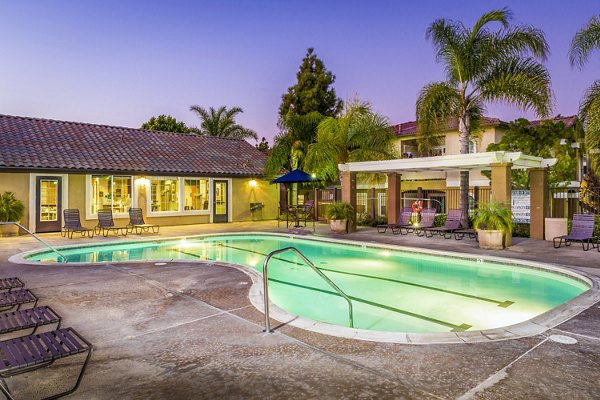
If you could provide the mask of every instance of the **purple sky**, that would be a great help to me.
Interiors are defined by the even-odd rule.
[[[346,99],[358,94],[362,99],[371,101],[377,111],[389,117],[392,124],[414,119],[414,106],[417,93],[426,82],[443,79],[443,68],[435,63],[431,44],[425,41],[424,34],[428,25],[437,18],[459,19],[469,26],[485,11],[508,6],[515,14],[514,22],[531,24],[545,31],[552,52],[547,64],[551,74],[556,100],[554,114],[575,115],[582,92],[600,75],[600,54],[596,53],[583,71],[571,70],[567,56],[568,46],[575,32],[600,10],[597,1],[582,0],[562,1],[380,1],[165,1],[0,1],[0,38],[2,49],[0,60],[0,113],[136,127],[154,115],[169,114],[193,126],[199,122],[189,110],[191,103],[203,106],[241,106],[245,111],[238,121],[271,140],[276,133],[277,110],[283,93],[295,82],[295,75],[307,48],[312,47],[337,78],[335,88],[339,97]],[[508,121],[520,116],[535,117],[514,108],[490,104],[487,114]]]

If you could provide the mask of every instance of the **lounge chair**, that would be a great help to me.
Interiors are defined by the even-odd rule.
[[[126,226],[124,227],[118,227],[114,225],[113,215],[111,210],[98,210],[98,224],[95,229],[96,234],[102,233],[103,237],[108,237],[109,233],[112,232],[116,234],[120,234],[126,236],[128,231]]]
[[[35,333],[38,327],[51,324],[57,323],[56,329],[60,328],[62,318],[51,308],[46,306],[32,308],[19,310],[6,313],[0,315],[0,334],[4,334],[30,328],[34,328],[31,334]]]
[[[78,209],[66,209],[63,211],[64,219],[64,225],[61,231],[61,236],[66,237],[72,239],[73,233],[78,232],[83,237],[87,236],[91,238],[94,236],[94,229],[89,229],[82,226],[80,218],[80,214]]]
[[[23,304],[34,303],[32,307],[34,307],[37,305],[38,299],[33,293],[26,289],[19,289],[13,290],[0,292],[0,311],[7,311],[13,309],[16,305],[16,310],[19,310]]]
[[[306,227],[307,222],[309,219],[313,221],[314,226],[313,210],[314,206],[314,200],[307,200],[304,205],[297,208],[295,212],[296,227],[300,227],[300,222],[304,222],[304,227]]]
[[[436,213],[436,208],[424,208],[420,214],[422,219],[417,223],[419,224],[414,224],[414,231],[418,236],[422,236],[425,234],[424,229],[428,228],[432,228],[434,224]]]
[[[421,228],[426,237],[433,237],[434,235],[438,235],[442,236],[447,239],[451,238],[454,231],[460,229],[461,225],[461,221],[463,212],[459,209],[450,209],[448,211],[445,223],[443,227],[429,227]]]
[[[137,235],[145,232],[149,232],[151,228],[151,231],[156,234],[159,233],[159,226],[145,223],[142,212],[142,208],[130,208],[129,211],[130,221],[127,227],[128,232],[133,232],[134,228]]]
[[[21,288],[25,285],[24,284],[18,277],[12,277],[8,278],[0,278],[0,291],[8,290],[10,291],[13,289],[17,288]]]
[[[72,328],[62,328],[54,331],[34,334],[0,341],[0,378],[6,378],[48,366],[58,359],[87,352],[87,356],[74,386],[70,389],[47,398],[48,399],[55,399],[72,393],[77,390],[92,354],[93,346]],[[0,389],[7,399],[14,400],[13,396],[10,392],[5,382],[0,385]],[[62,375],[58,379],[63,379]]]
[[[564,240],[565,246],[570,246],[571,242],[581,242],[583,250],[588,251],[591,243],[593,247],[597,247],[594,243],[594,233],[595,215],[593,214],[576,213],[573,216],[571,233],[567,235],[564,235],[553,238],[553,242],[554,248],[560,248]],[[558,246],[556,240],[558,239]]]
[[[377,228],[378,233],[386,233],[387,229],[391,229],[394,234],[405,234],[401,232],[403,227],[406,230],[406,235],[411,228],[412,230],[412,225],[410,224],[413,214],[412,207],[404,207],[400,210],[400,214],[398,220],[393,224],[386,224],[378,225]]]
[[[456,240],[461,240],[466,236],[467,236],[471,239],[475,239],[478,243],[478,235],[476,230],[471,228],[466,228],[468,229],[459,229],[454,231],[454,236]]]

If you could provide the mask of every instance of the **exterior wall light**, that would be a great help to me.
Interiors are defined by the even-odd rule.
[[[257,181],[253,179],[248,182],[248,183],[251,188],[257,187]]]
[[[149,179],[144,176],[141,176],[137,178],[136,177],[135,182],[136,186],[141,187],[146,187],[148,186],[150,182]]]

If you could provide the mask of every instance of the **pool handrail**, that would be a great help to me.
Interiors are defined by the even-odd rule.
[[[52,246],[35,234],[17,222],[0,222],[0,225],[15,225],[32,236],[47,247],[52,251],[61,257],[62,261],[62,262],[66,262],[67,259],[68,258]]]
[[[353,306],[350,297],[333,282],[309,260],[296,248],[292,246],[272,251],[267,256],[263,264],[263,277],[264,299],[265,328],[264,333],[274,333],[270,328],[269,307],[268,284],[268,263],[273,256],[288,251],[292,251],[302,258],[305,263],[310,267],[334,289],[338,293],[348,302],[349,310],[349,327],[354,328],[353,319]]]

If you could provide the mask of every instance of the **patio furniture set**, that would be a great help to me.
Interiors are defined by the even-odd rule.
[[[92,229],[84,227],[81,223],[80,214],[78,209],[64,209],[64,225],[61,231],[61,236],[72,238],[74,233],[80,233],[82,237],[88,236],[90,239],[95,235],[101,234],[106,238],[111,232],[117,235],[121,234],[125,236],[129,233],[141,234],[151,230],[154,234],[159,233],[159,226],[145,223],[141,208],[130,208],[129,211],[130,222],[125,226],[116,226],[113,219],[113,215],[111,210],[98,210],[98,225]]]
[[[52,365],[57,360],[73,355],[87,353],[86,358],[77,378],[75,385],[70,389],[45,398],[54,399],[67,395],[76,391],[80,384],[93,350],[93,345],[72,328],[61,328],[62,319],[60,315],[49,306],[37,306],[38,298],[29,290],[24,288],[24,283],[18,277],[0,278],[0,334],[0,390],[6,398],[12,400],[14,397],[4,379]],[[36,333],[39,327],[56,324],[54,330]],[[30,334],[22,336],[14,336],[17,331],[32,329]],[[11,338],[1,339],[2,335],[13,334]],[[22,309],[22,305],[30,305],[30,308]],[[32,379],[31,384],[36,382]]]
[[[435,208],[423,208],[420,213],[415,213],[411,207],[405,207],[401,209],[399,218],[395,224],[388,224],[378,225],[377,229],[379,233],[385,233],[389,228],[396,235],[406,235],[410,233],[414,233],[419,236],[431,237],[437,236],[449,239],[453,237],[457,240],[461,240],[466,236],[473,239],[478,240],[477,234],[475,230],[468,228],[463,228],[461,224],[462,214],[462,210],[458,209],[449,209],[444,226],[438,227],[434,227],[434,223],[437,213]],[[416,221],[416,215],[420,215],[420,220]]]
[[[286,228],[289,228],[289,223],[292,222],[295,224],[293,226],[297,228],[303,226],[301,225],[303,222],[305,228],[308,220],[313,222],[313,231],[314,229],[314,223],[315,221],[313,213],[314,204],[314,200],[308,200],[302,205],[288,205],[287,201],[281,200],[279,207],[279,215],[286,215]],[[280,223],[280,219],[278,217],[278,228]]]

